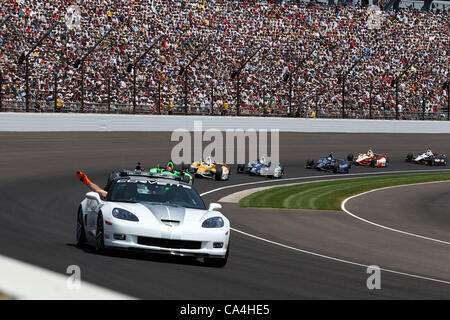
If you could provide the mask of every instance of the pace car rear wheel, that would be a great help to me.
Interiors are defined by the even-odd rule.
[[[101,253],[104,249],[104,223],[103,219],[102,214],[100,214],[98,215],[96,232],[95,251],[98,253]]]
[[[86,240],[85,230],[84,227],[83,216],[81,206],[78,210],[77,217],[76,240],[76,245],[80,247],[81,246],[85,244]]]

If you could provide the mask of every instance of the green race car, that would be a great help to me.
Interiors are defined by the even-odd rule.
[[[149,169],[149,173],[162,176],[166,176],[170,178],[180,178],[181,181],[188,183],[192,185],[194,180],[194,177],[188,171],[188,166],[181,165],[181,167],[178,171],[175,167],[172,161],[169,161],[166,167],[167,168],[161,168],[159,165],[156,167]],[[139,163],[135,170],[142,170],[142,168]]]

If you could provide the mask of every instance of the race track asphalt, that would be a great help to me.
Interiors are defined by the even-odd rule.
[[[366,268],[300,252],[252,238],[232,231],[230,260],[224,269],[204,267],[201,262],[184,259],[145,254],[113,252],[98,256],[89,248],[80,249],[74,246],[76,209],[87,189],[75,179],[75,171],[81,169],[88,174],[91,180],[102,185],[111,169],[119,167],[134,167],[137,161],[148,167],[168,160],[172,146],[169,133],[0,133],[0,205],[0,254],[8,256],[64,274],[68,265],[80,265],[82,279],[138,298],[155,299],[351,299],[415,299],[450,298],[450,285],[382,271],[382,290],[368,290],[366,286]],[[339,212],[283,212],[276,210],[241,209],[225,203],[223,213],[229,217],[234,228],[301,249],[363,264],[377,264],[383,268],[450,281],[448,246],[409,237],[371,226]],[[338,156],[365,151],[371,146],[375,152],[388,152],[391,166],[386,169],[352,168],[352,173],[380,173],[385,171],[426,170],[437,169],[404,163],[406,153],[422,151],[429,147],[439,152],[447,153],[450,148],[449,135],[332,134],[292,134],[280,134],[280,158],[286,169],[286,178],[313,176],[329,178],[330,174],[303,169],[306,159],[322,157],[332,151]],[[222,187],[259,181],[275,184],[284,182],[233,174],[228,183],[196,179],[195,187],[201,193]],[[214,202],[225,195],[250,187],[241,185],[204,195],[205,203]],[[394,222],[405,228],[414,228],[409,222],[407,206]],[[430,192],[433,197],[425,212],[436,212],[432,207],[445,204],[438,194]],[[448,219],[446,225],[438,221],[430,222],[442,236],[449,233]],[[445,218],[431,213],[430,220]],[[413,193],[407,189],[396,197]]]
[[[450,242],[450,181],[444,182],[430,183],[408,186],[402,186],[375,191],[353,198],[346,203],[346,207],[350,212],[355,213],[362,218],[377,224],[439,240]]]

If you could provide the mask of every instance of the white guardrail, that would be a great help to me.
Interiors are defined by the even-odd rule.
[[[21,113],[0,113],[0,132],[52,132],[75,131],[95,132],[100,131],[104,132],[113,131],[164,132],[182,129],[193,131],[195,121],[201,121],[202,130],[213,129],[223,130],[230,129],[277,129],[281,132],[301,132],[318,133],[322,132],[347,133],[450,133],[450,121],[425,121],[403,120],[369,120],[347,119],[324,119],[257,117],[205,116],[180,116],[146,115],[87,114]]]

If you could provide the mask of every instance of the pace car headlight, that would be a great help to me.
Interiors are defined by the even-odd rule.
[[[220,228],[224,226],[224,222],[222,218],[220,217],[213,217],[207,219],[202,223],[202,227],[205,228]]]
[[[124,220],[133,221],[137,222],[139,220],[135,215],[128,211],[123,209],[118,208],[114,208],[112,212],[112,215],[116,218]]]

